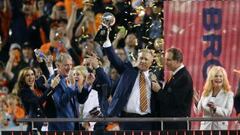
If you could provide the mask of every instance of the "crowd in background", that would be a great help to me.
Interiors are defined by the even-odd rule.
[[[38,79],[43,73],[35,56],[44,52],[44,58],[49,65],[53,64],[52,68],[56,68],[55,62],[57,55],[63,52],[68,52],[74,56],[74,66],[83,65],[85,57],[93,52],[101,59],[101,64],[104,68],[105,72],[109,75],[113,82],[117,77],[117,73],[115,69],[110,66],[108,60],[101,51],[100,44],[94,41],[95,36],[101,26],[101,19],[104,12],[112,12],[116,18],[116,22],[111,28],[110,39],[114,42],[114,46],[119,54],[123,56],[126,55],[128,59],[134,63],[137,57],[137,50],[144,48],[156,49],[157,55],[162,55],[163,35],[163,2],[160,0],[155,1],[149,0],[145,1],[139,0],[130,1],[130,0],[46,0],[4,0],[0,2],[0,84],[1,98],[1,128],[11,128],[17,126],[16,119],[21,118],[28,117],[23,106],[22,102],[16,93],[16,85],[20,70],[26,67],[32,67]],[[156,66],[162,68],[161,58]]]

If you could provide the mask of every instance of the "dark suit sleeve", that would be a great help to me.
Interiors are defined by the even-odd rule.
[[[44,76],[48,79],[50,77],[50,73],[47,66],[45,61],[43,60],[42,62],[38,62],[36,57],[34,54],[34,62],[35,60],[37,65],[38,64],[43,73]]]
[[[159,112],[159,108],[158,105],[159,107],[158,100],[158,93],[153,91],[152,89],[151,91],[151,101],[150,99],[151,105],[151,113],[153,117],[156,117],[158,112]]]
[[[85,102],[88,98],[88,96],[91,91],[91,90],[88,89],[88,87],[83,87],[82,90],[81,94],[80,92],[77,93],[78,97],[77,95],[78,101],[80,104],[84,104]]]
[[[42,105],[53,93],[54,92],[52,88],[50,88],[44,92],[42,96],[39,97],[34,95],[32,91],[32,90],[29,89],[29,88],[26,88],[22,89],[19,96],[20,96],[22,101],[28,104],[33,104],[38,105],[38,104]]]
[[[114,50],[112,46],[110,47],[104,48],[104,50],[106,53],[110,62],[113,66],[118,72],[120,75],[126,68],[126,66],[122,60],[121,62],[121,60],[116,54],[114,51]]]
[[[239,114],[240,112],[240,94],[238,90],[238,93],[235,95],[234,100],[234,106],[237,114]],[[239,83],[240,83],[240,82],[239,81]]]
[[[109,87],[111,86],[111,82],[110,78],[105,72],[103,69],[104,68],[99,67],[101,68],[97,68],[96,71],[96,79],[95,80],[97,81],[94,82],[93,89],[98,90],[96,91],[102,90],[101,87],[103,85],[105,85]]]
[[[60,105],[65,106],[73,97],[77,95],[78,101],[81,104],[85,102],[86,101],[90,91],[89,92],[87,88],[83,87],[81,92],[79,92],[78,87],[76,87],[73,89],[69,87],[65,90],[60,89],[62,90],[61,91],[62,93],[57,94],[60,95],[61,95],[59,103]]]
[[[77,53],[73,48],[69,48],[68,51],[71,56],[73,60],[75,65],[80,65],[81,64],[80,61],[79,55]]]
[[[109,106],[108,101],[108,95],[110,94],[111,86],[111,81],[109,76],[107,75],[103,69],[104,68],[97,68],[96,71],[96,81],[94,82],[93,89],[98,91],[98,97],[99,103],[101,110],[101,111],[104,115],[104,116],[106,115],[108,106]]]
[[[44,76],[48,79],[50,75],[50,73],[48,69],[48,67],[47,67],[45,62],[43,62],[39,63],[39,64]]]

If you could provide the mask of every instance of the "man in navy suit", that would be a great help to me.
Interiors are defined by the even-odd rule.
[[[151,117],[155,115],[156,98],[158,90],[160,90],[160,84],[155,80],[151,80],[150,77],[149,69],[152,64],[153,60],[153,55],[151,51],[147,49],[142,49],[138,54],[138,58],[136,63],[137,63],[135,67],[128,63],[123,61],[116,55],[114,50],[107,35],[107,41],[103,44],[104,50],[106,53],[110,62],[120,75],[119,81],[117,85],[111,102],[108,108],[107,115],[111,117],[117,116],[124,117]],[[144,124],[140,122],[125,122],[120,124],[121,130],[152,130],[152,123],[148,123],[144,122]],[[147,107],[144,111],[140,106],[141,102],[140,98],[141,98],[140,90],[141,88],[140,73],[145,82],[146,94],[146,99]]]
[[[183,62],[183,55],[181,51],[179,49],[175,48],[171,48],[166,51],[165,58],[165,63],[168,70],[172,71],[172,75],[171,76],[167,81],[162,89],[159,91],[158,96],[158,103],[159,103],[158,107],[160,111],[159,112],[158,116],[163,117],[190,117],[191,110],[191,106],[193,95],[193,84],[191,76],[182,62]],[[166,129],[176,130],[179,129],[187,129],[187,123],[185,122],[164,122],[163,128]],[[159,128],[160,130],[160,126],[159,124]]]

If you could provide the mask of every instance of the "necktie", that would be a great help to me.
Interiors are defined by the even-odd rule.
[[[146,82],[143,72],[140,73],[139,81],[140,95],[140,109],[143,113],[144,112],[146,111],[148,106],[147,95]]]
[[[170,74],[169,79],[168,77],[167,83],[169,83],[173,78],[173,74]]]

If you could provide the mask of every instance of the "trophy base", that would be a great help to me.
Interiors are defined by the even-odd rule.
[[[94,41],[101,45],[101,47],[106,40],[107,36],[107,27],[103,26],[102,27],[97,33],[94,39]]]

